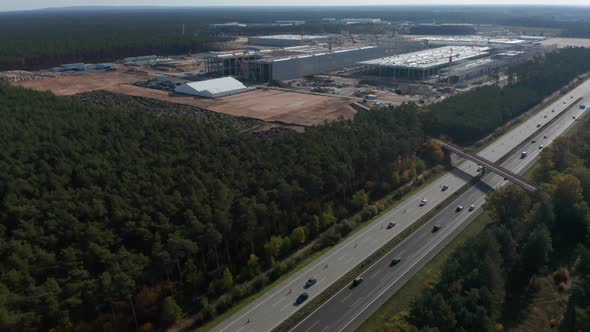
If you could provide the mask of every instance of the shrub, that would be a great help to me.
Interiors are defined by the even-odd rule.
[[[566,267],[562,267],[553,273],[553,280],[556,285],[562,283],[562,282],[566,282],[569,280],[570,276],[570,274]]]
[[[169,296],[165,298],[162,304],[160,312],[160,323],[164,326],[169,326],[171,325],[181,318],[182,314],[182,310],[175,301],[173,297]]]

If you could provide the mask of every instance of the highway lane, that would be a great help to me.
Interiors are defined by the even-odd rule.
[[[437,180],[409,198],[395,208],[377,218],[363,229],[334,247],[307,267],[299,271],[212,329],[212,331],[270,331],[334,282],[417,220],[464,185],[473,176],[477,174],[476,165],[470,162],[464,162],[453,171],[442,176]],[[539,112],[519,126],[501,137],[479,153],[491,161],[497,160],[519,144],[537,129],[535,125],[548,121],[561,112],[570,104],[562,104],[570,95],[576,98],[590,91],[590,82],[585,82],[565,97],[554,103],[544,112]],[[308,278],[313,276],[318,280],[317,284],[305,291],[309,294],[309,300],[298,306],[294,305],[296,298],[304,291],[303,286]],[[389,222],[395,222],[396,226],[392,230],[382,231]],[[423,197],[429,202],[423,207],[418,204]],[[449,189],[445,191],[440,190],[443,185],[448,185]]]
[[[366,270],[362,275],[364,282],[353,289],[346,287],[342,289],[292,330],[297,332],[310,331],[352,331],[356,328],[384,303],[433,257],[441,250],[480,213],[487,194],[494,189],[510,183],[496,174],[490,173],[483,176],[480,182],[461,195],[418,230]],[[585,113],[576,106],[550,125],[537,133],[531,140],[523,143],[522,149],[517,151],[501,164],[506,168],[517,173],[521,173],[532,165],[542,150],[539,145],[546,146],[570,127],[575,121],[572,116],[578,117]],[[432,227],[437,223],[443,227],[433,234]],[[398,256],[402,261],[391,267],[391,261]],[[470,204],[476,205],[475,211],[467,211]],[[527,157],[521,158],[520,151],[527,151]],[[465,207],[460,213],[455,209],[460,205]]]

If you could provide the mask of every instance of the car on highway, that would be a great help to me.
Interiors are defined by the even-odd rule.
[[[543,145],[539,145],[539,149],[543,149],[544,146]]]
[[[543,136],[544,139],[547,139],[547,136]]]
[[[394,266],[398,264],[401,260],[401,258],[399,257],[397,257],[393,259],[392,260],[390,264],[390,266]]]
[[[459,212],[463,210],[463,206],[462,205],[458,205],[456,208],[456,212]]]
[[[544,115],[544,118],[547,118],[547,115]]]
[[[308,299],[309,295],[306,293],[302,293],[302,294],[298,296],[295,302],[295,305],[299,305],[304,302],[304,301]]]
[[[524,152],[521,152],[521,154],[520,158],[522,159],[526,157],[527,156],[527,152],[526,151],[522,151]]]
[[[432,230],[433,233],[438,231],[442,226],[438,224],[434,224],[436,225],[433,225]]]
[[[555,110],[553,108],[551,112],[554,112]]]
[[[352,288],[356,287],[362,283],[364,279],[362,277],[358,277],[354,279],[352,283],[351,288]]]
[[[419,205],[422,206],[426,205],[428,201],[424,198],[421,199],[423,200],[421,200]]]
[[[469,211],[473,211],[475,209],[475,205],[470,205],[469,210]]]
[[[543,124],[539,123],[537,124],[537,128],[541,127],[541,125]]]
[[[478,165],[477,170],[477,172],[481,172],[483,170],[483,166],[482,165]]]
[[[446,185],[443,185],[441,189],[442,191],[446,191],[449,187],[449,186],[445,184]]]
[[[572,116],[572,119],[576,119],[576,116]]]
[[[536,141],[534,138],[531,142],[532,144],[536,143]]]
[[[392,227],[396,226],[396,223],[394,222],[389,222],[386,228],[389,229],[394,228]]]
[[[316,285],[317,279],[313,277],[312,277],[310,278],[309,278],[304,286],[305,289],[312,287],[315,283]]]

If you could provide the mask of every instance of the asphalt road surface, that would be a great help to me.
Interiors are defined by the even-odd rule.
[[[345,274],[424,215],[438,204],[457,191],[477,173],[475,163],[467,161],[407,199],[395,208],[380,216],[360,231],[340,243],[320,257],[313,263],[297,272],[215,327],[211,331],[239,332],[246,331],[270,331]],[[590,82],[585,82],[576,89],[501,137],[478,154],[494,162],[520,144],[538,129],[537,124],[546,123],[559,114],[577,98],[584,95],[590,95]],[[295,305],[296,298],[305,291],[310,297],[300,305]],[[308,289],[303,288],[309,277],[316,277],[317,283]],[[324,327],[310,325],[306,328],[312,331],[321,331]],[[395,222],[396,226],[389,230],[385,229],[389,222]],[[426,205],[420,207],[420,202],[423,198],[427,200]],[[443,185],[447,185],[449,189],[442,191]],[[307,324],[311,319],[305,319],[302,324]],[[443,227],[440,234],[447,232]]]
[[[292,330],[297,332],[310,331],[353,331],[365,321],[433,257],[441,250],[480,213],[487,194],[495,189],[510,183],[497,175],[490,173],[483,176],[482,180],[462,194],[418,230],[375,263],[361,275],[365,281],[353,289],[347,287],[342,289]],[[553,123],[537,133],[532,139],[524,143],[523,148],[515,153],[502,163],[504,167],[516,173],[522,173],[532,165],[542,150],[541,145],[546,146],[557,137],[562,134],[575,123],[573,116],[577,118],[584,113],[575,106]],[[401,258],[400,262],[392,266],[391,263],[394,258]],[[437,232],[433,232],[434,224],[442,226]],[[521,158],[521,151],[527,151],[527,157]],[[469,211],[469,206],[473,204],[477,208],[473,211]],[[457,212],[459,204],[465,208]]]

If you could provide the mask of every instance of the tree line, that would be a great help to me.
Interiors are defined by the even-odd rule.
[[[360,210],[365,221],[380,210],[368,203],[389,193],[400,190],[427,169],[442,162],[444,155],[438,146],[425,142],[432,124],[414,104],[357,113],[355,118],[307,128],[303,134],[286,131],[263,137],[241,132],[245,126],[230,116],[177,117],[144,111],[143,102],[131,105],[105,94],[107,102],[97,103],[26,90],[1,83],[0,92],[0,293],[1,328],[21,330],[82,328],[90,330],[106,327],[122,330],[142,325],[148,330],[169,325],[188,309],[198,312],[202,323],[268,283],[267,272],[275,279],[290,268],[283,259],[317,239],[324,245],[332,244],[359,224],[350,217]],[[472,109],[452,100],[474,100],[462,95],[449,98],[446,108],[464,107],[466,117],[490,101],[484,98]],[[440,135],[456,136],[457,124],[439,121],[437,125]],[[580,49],[561,50],[572,61],[587,51]],[[523,65],[533,67],[543,60],[546,67],[561,66],[550,57]],[[573,70],[554,75],[566,82],[577,73]],[[481,137],[487,123],[481,124],[483,130],[471,132],[473,140]],[[481,93],[477,89],[465,95]],[[546,85],[539,80],[539,90]],[[446,115],[453,112],[439,108]]]
[[[366,206],[367,202],[408,182],[428,166],[417,152],[422,151],[423,135],[415,106],[409,105],[393,110],[360,112],[353,121],[341,121],[307,129],[305,133],[282,132],[269,139],[241,133],[231,125],[223,126],[129,110],[99,108],[88,103],[0,84],[0,143],[0,289],[2,293],[0,326],[7,329],[24,330],[77,327],[97,328],[104,325],[122,331],[144,323],[162,327],[175,320],[175,301],[185,307],[192,301],[211,310],[206,302],[232,290],[232,286],[253,278],[315,237],[338,220]]]

